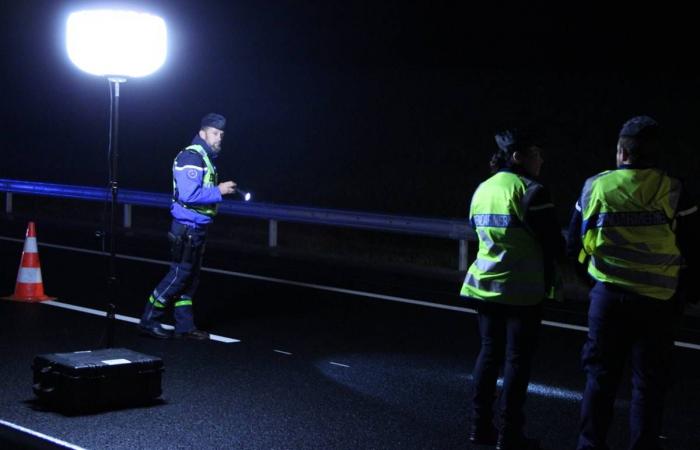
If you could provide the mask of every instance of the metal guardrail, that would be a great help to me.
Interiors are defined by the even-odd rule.
[[[316,208],[240,201],[224,200],[219,207],[220,214],[268,220],[268,246],[275,247],[277,243],[278,222],[291,222],[323,225],[445,238],[459,241],[459,260],[458,269],[464,271],[467,267],[468,252],[467,241],[476,239],[475,234],[466,221],[379,214],[366,212]],[[0,191],[6,193],[5,212],[9,214],[13,208],[13,194],[32,195],[99,201],[109,200],[111,194],[107,188],[103,188],[6,179],[0,179]],[[119,189],[117,202],[124,206],[123,226],[129,229],[132,225],[132,205],[162,208],[169,208],[172,200],[170,194],[124,189]]]

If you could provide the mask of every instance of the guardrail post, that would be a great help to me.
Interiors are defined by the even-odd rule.
[[[268,243],[269,247],[277,247],[278,225],[277,220],[269,220],[269,230]]]
[[[13,194],[10,192],[6,192],[5,212],[8,214],[12,214],[12,206]]]
[[[132,224],[132,205],[130,204],[124,204],[123,224],[124,228],[131,228]]]
[[[458,270],[463,271],[467,270],[468,252],[468,241],[463,239],[459,240],[459,261]]]

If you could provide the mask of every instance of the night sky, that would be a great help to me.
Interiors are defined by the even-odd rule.
[[[596,7],[581,2],[552,9],[543,5],[496,3],[487,9],[473,1],[460,3],[385,1],[199,1],[122,2],[162,16],[169,27],[168,62],[155,74],[121,86],[119,182],[121,187],[165,192],[171,188],[170,171],[173,157],[195,134],[202,114],[215,110],[230,119],[223,152],[217,163],[222,179],[235,179],[242,188],[254,191],[257,201],[440,217],[464,217],[475,185],[488,175],[488,159],[495,146],[491,135],[502,127],[525,124],[540,131],[545,154],[542,180],[551,185],[564,217],[586,177],[612,166],[618,129],[632,115],[648,114],[658,119],[669,137],[663,165],[693,186],[698,167],[696,128],[700,109],[700,86],[694,60],[699,39],[693,15],[682,10]],[[0,6],[2,38],[2,161],[0,177],[99,186],[106,184],[109,102],[108,81],[80,72],[66,56],[64,30],[67,14],[91,2],[28,1]]]

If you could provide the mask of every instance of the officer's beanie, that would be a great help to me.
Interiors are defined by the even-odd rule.
[[[652,118],[648,116],[636,116],[625,122],[620,131],[619,137],[632,137],[645,139],[658,137],[659,129],[658,123]]]
[[[220,130],[224,130],[226,125],[226,118],[220,114],[214,113],[209,113],[202,118],[201,123],[201,129],[208,127],[212,127]]]

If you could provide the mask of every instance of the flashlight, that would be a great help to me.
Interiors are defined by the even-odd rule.
[[[250,191],[246,191],[239,189],[241,188],[236,188],[236,192],[241,196],[243,200],[247,202],[248,201],[252,198],[252,195]]]

